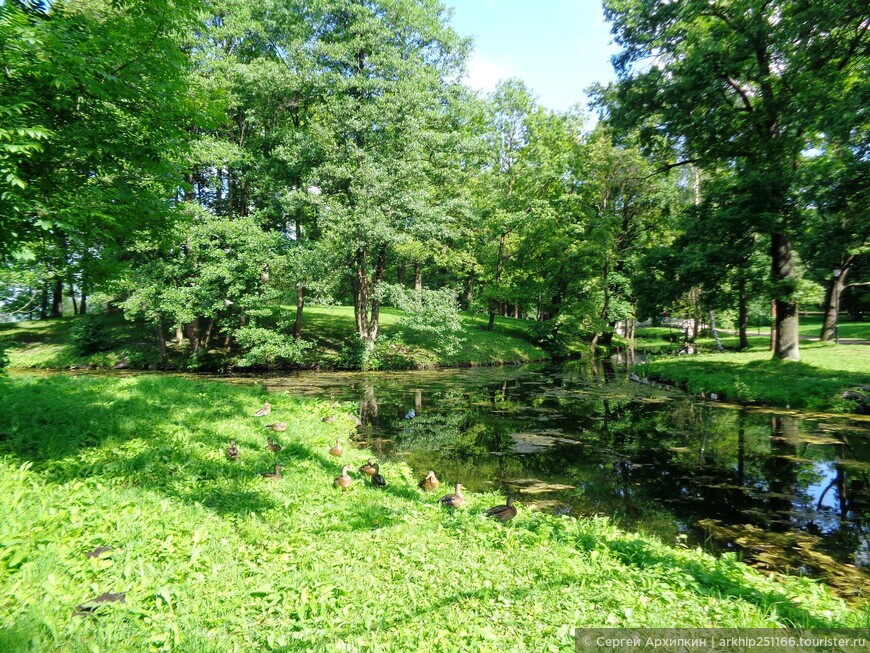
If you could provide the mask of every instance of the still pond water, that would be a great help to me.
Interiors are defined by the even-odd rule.
[[[821,577],[838,593],[847,597],[870,597],[870,422],[866,418],[822,417],[704,403],[675,392],[630,381],[627,370],[607,360],[564,364],[398,373],[308,373],[263,379],[270,392],[290,392],[353,405],[363,423],[356,439],[376,452],[389,480],[389,460],[405,460],[421,477],[432,468],[446,484],[461,482],[470,492],[497,490],[546,511],[574,515],[605,514],[626,528],[654,534],[678,546],[701,546],[714,551],[739,551],[746,561],[762,569]]]

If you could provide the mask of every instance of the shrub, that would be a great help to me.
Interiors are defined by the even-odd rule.
[[[291,337],[281,332],[265,328],[253,326],[247,326],[239,329],[235,334],[236,341],[244,352],[236,361],[236,365],[240,367],[274,366],[280,364],[298,364],[302,359],[306,351],[311,347],[311,343],[301,340],[295,340]]]
[[[104,316],[97,314],[87,314],[77,318],[71,328],[69,336],[70,343],[75,354],[80,356],[84,356],[111,349],[114,343],[109,333],[108,326]]]

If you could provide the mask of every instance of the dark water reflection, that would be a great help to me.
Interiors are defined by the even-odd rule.
[[[579,515],[602,513],[617,519],[623,527],[652,532],[681,546],[701,545],[717,550],[739,550],[754,566],[822,577],[843,596],[870,596],[870,479],[870,422],[861,419],[803,417],[699,403],[682,395],[631,382],[627,373],[607,362],[407,373],[350,374],[309,374],[267,379],[270,391],[289,391],[355,404],[363,423],[358,436],[385,460],[404,458],[422,477],[431,468],[447,483],[462,482],[470,491],[495,490],[513,494],[523,503],[536,502],[541,509]]]

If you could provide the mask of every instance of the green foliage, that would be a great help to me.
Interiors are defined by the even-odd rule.
[[[0,613],[0,649],[13,651],[18,644],[33,650],[140,652],[159,649],[192,651],[368,649],[373,641],[386,653],[419,650],[421,641],[433,652],[573,650],[574,627],[720,626],[725,627],[867,627],[867,612],[833,599],[821,584],[804,578],[764,577],[728,554],[717,557],[618,529],[609,519],[556,517],[521,504],[517,518],[505,525],[482,519],[482,513],[503,498],[494,492],[468,493],[468,507],[449,514],[422,490],[405,463],[381,460],[388,491],[373,491],[359,480],[345,493],[331,486],[340,466],[327,451],[353,425],[352,416],[341,414],[334,424],[321,422],[334,406],[285,394],[268,395],[275,417],[289,424],[278,459],[285,465],[284,479],[275,483],[260,477],[276,460],[266,449],[262,423],[250,415],[264,401],[262,390],[200,380],[149,376],[119,379],[58,377],[0,380],[4,408],[0,418],[0,506],[7,506],[0,524],[0,587],[7,598]],[[71,618],[74,607],[105,592],[126,592],[126,601],[101,607],[93,618]],[[342,461],[353,469],[377,454],[366,448],[348,447]],[[228,462],[223,451],[232,437],[242,453],[238,462]],[[84,555],[100,545],[114,548],[95,559]],[[535,628],[515,627],[534,618]]]
[[[300,340],[295,340],[289,336],[273,329],[249,326],[243,326],[235,332],[235,338],[244,353],[235,360],[235,366],[240,367],[265,367],[286,366],[301,363],[305,354],[311,347],[310,343]]]
[[[69,332],[69,342],[74,353],[79,356],[85,356],[110,349],[115,345],[114,335],[109,329],[109,325],[106,319],[101,314],[87,314],[74,320]]]
[[[444,356],[450,356],[458,352],[463,342],[461,337],[462,325],[458,302],[452,289],[448,288],[437,290],[423,289],[419,291],[412,290],[399,285],[383,284],[378,288],[390,303],[403,312],[398,324],[400,328],[424,337],[432,343],[435,350]]]

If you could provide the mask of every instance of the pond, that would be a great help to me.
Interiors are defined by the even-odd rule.
[[[388,481],[390,460],[405,460],[421,478],[432,468],[446,484],[460,482],[470,491],[494,491],[514,495],[519,503],[560,514],[610,516],[626,529],[652,533],[679,546],[701,546],[714,551],[738,551],[747,562],[762,569],[821,577],[842,597],[870,597],[870,422],[866,418],[802,415],[787,411],[742,408],[698,401],[683,394],[631,381],[628,370],[609,360],[526,366],[398,373],[306,373],[261,379],[271,392],[302,394],[352,405],[362,421],[356,440],[376,452]]]

